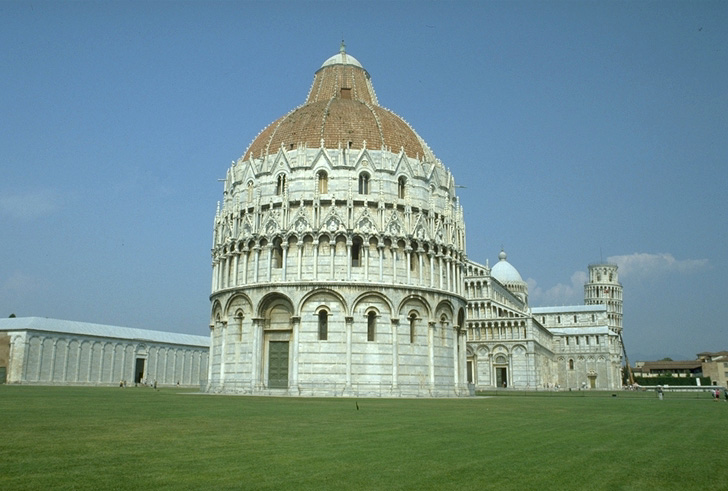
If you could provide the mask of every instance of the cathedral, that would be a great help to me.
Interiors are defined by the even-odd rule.
[[[502,250],[494,267],[475,263],[466,256],[464,214],[456,194],[455,178],[417,133],[403,118],[379,105],[370,76],[357,59],[347,53],[343,44],[339,52],[325,61],[317,71],[305,102],[263,129],[225,175],[222,201],[215,214],[212,249],[212,282],[208,392],[281,395],[385,397],[428,397],[463,396],[487,388],[543,389],[555,387],[609,389],[620,387],[622,291],[614,264],[590,265],[584,305],[542,308],[528,306],[528,287]]]

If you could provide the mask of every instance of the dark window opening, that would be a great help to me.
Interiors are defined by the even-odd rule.
[[[325,310],[321,310],[318,315],[318,324],[319,340],[328,340],[328,314]]]
[[[285,190],[286,182],[286,175],[282,174],[278,176],[276,186],[276,195],[283,195],[283,194]]]
[[[374,311],[370,311],[367,316],[367,341],[371,342],[375,341],[376,325],[376,314]]]
[[[364,173],[363,173],[359,175],[358,188],[359,194],[366,195],[370,194],[369,193],[369,181],[370,179],[368,174]]]

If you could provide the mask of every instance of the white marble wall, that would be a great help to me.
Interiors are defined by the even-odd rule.
[[[8,373],[8,383],[19,383],[57,385],[119,385],[120,381],[126,380],[128,385],[134,385],[137,358],[144,359],[144,380],[151,384],[156,381],[159,386],[173,386],[199,387],[202,379],[206,379],[208,357],[207,348],[181,346],[110,338],[98,338],[60,333],[22,331],[10,333],[11,343],[11,361]]]

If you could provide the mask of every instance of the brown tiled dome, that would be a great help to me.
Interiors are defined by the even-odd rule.
[[[410,158],[421,158],[432,155],[425,143],[407,123],[394,113],[379,106],[369,75],[355,58],[346,54],[342,46],[342,51],[325,62],[317,72],[305,104],[275,121],[262,131],[245,152],[244,159],[275,153],[282,147],[287,150],[294,149],[301,143],[310,148],[319,148],[323,142],[325,148],[363,148],[378,149],[386,148],[395,153],[403,149]]]

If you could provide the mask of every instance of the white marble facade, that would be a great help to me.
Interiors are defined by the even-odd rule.
[[[553,307],[529,307],[527,303],[528,289],[517,270],[507,262],[505,253],[501,252],[498,265],[491,268],[471,262],[468,266],[465,281],[468,300],[466,327],[468,336],[467,349],[467,380],[478,389],[509,388],[533,390],[550,389],[613,389],[621,387],[622,346],[621,339],[621,316],[612,316],[612,309],[621,312],[622,288],[618,281],[616,265],[607,264],[589,265],[590,279],[585,286],[585,304]],[[610,271],[604,282],[593,273],[598,269]]]
[[[434,396],[466,393],[463,279],[465,231],[453,177],[410,126],[392,112],[379,107],[368,76],[355,59],[342,52],[326,62],[317,73],[306,103],[266,128],[228,171],[224,185],[224,200],[215,217],[213,244],[213,278],[209,390],[213,392],[305,394],[309,395]]]
[[[31,318],[0,319],[0,365],[5,366],[5,382],[21,384],[115,386],[125,381],[127,386],[141,383],[152,385],[156,382],[158,387],[170,386],[197,387],[206,385],[209,339],[205,337],[51,319]]]
[[[306,102],[264,128],[227,172],[214,221],[212,251],[211,337],[208,391],[251,394],[374,396],[454,396],[470,394],[469,388],[505,387],[530,388],[588,383],[597,389],[617,386],[621,353],[603,311],[597,304],[566,334],[543,324],[528,305],[528,288],[508,261],[491,269],[468,260],[465,251],[465,224],[452,173],[436,158],[425,142],[403,119],[379,105],[368,72],[343,49],[324,63],[315,74]],[[590,351],[575,351],[564,339],[590,339]]]

